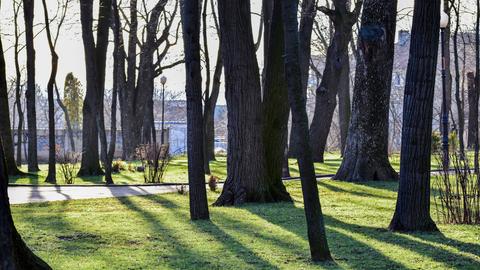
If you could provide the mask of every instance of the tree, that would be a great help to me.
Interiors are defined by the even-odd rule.
[[[464,91],[460,87],[460,72],[459,61],[458,44],[460,24],[460,18],[461,0],[456,0],[456,4],[454,1],[452,4],[453,12],[454,10],[456,20],[453,37],[454,53],[455,80],[455,101],[457,106],[458,126],[458,135],[460,155],[461,158],[465,158],[464,133],[464,100],[461,98],[465,95],[460,91]],[[446,39],[450,39],[448,35]],[[444,45],[447,46],[447,44]]]
[[[190,198],[190,215],[192,220],[203,219],[209,219],[209,214],[206,193],[204,166],[204,138],[202,103],[202,84],[200,58],[200,14],[199,7],[201,6],[198,0],[182,0],[182,6],[181,11],[183,34],[185,58],[186,85],[187,109],[187,127],[188,161],[188,171]]]
[[[284,197],[279,194],[277,187],[273,186],[267,171],[263,137],[263,122],[260,80],[259,72],[252,32],[251,20],[250,1],[240,0],[232,0],[227,3],[223,1],[218,2],[222,56],[224,64],[226,86],[226,99],[228,111],[228,136],[227,177],[221,195],[214,204],[218,206],[227,205],[236,205],[248,202],[270,202],[282,200]]]
[[[469,119],[468,124],[468,130],[467,145],[469,149],[475,149],[475,143],[476,133],[478,129],[478,121],[475,121],[475,119],[478,119],[478,100],[477,96],[478,94],[477,89],[475,86],[475,72],[467,72],[467,78],[468,84],[467,82],[468,99],[469,109],[468,114],[469,112],[468,119]]]
[[[389,227],[392,231],[433,231],[438,229],[430,216],[430,177],[431,143],[433,104],[437,58],[438,54],[440,10],[440,1],[429,1],[415,0],[412,29],[410,52],[410,56],[408,64],[404,97],[402,140],[400,168],[401,173],[395,213]]]
[[[14,30],[15,34],[14,53],[15,69],[16,73],[15,84],[15,103],[17,106],[18,119],[17,134],[16,160],[17,166],[21,166],[22,162],[22,154],[23,136],[24,114],[22,110],[22,106],[21,97],[22,96],[21,75],[19,59],[19,42],[20,36],[18,28],[18,16],[21,6],[21,2],[12,1],[13,5],[14,15]]]
[[[48,9],[45,0],[42,0],[47,38],[50,51],[51,55],[51,72],[49,80],[47,85],[48,105],[48,112],[49,134],[49,151],[48,174],[45,182],[56,183],[56,154],[55,131],[55,119],[54,96],[54,88],[56,80],[56,76],[58,67],[58,56],[55,50],[55,47],[50,28],[50,21],[48,13]]]
[[[264,32],[264,59],[263,82],[263,116],[264,120],[263,131],[263,141],[265,149],[266,166],[269,180],[271,181],[271,186],[276,189],[277,197],[284,201],[291,201],[291,198],[282,182],[284,162],[286,161],[285,154],[285,150],[287,146],[288,132],[288,121],[290,108],[288,102],[288,91],[283,62],[284,46],[283,23],[280,2],[273,0],[263,0]]]
[[[388,161],[388,133],[389,105],[393,64],[397,1],[384,0],[378,1],[366,0],[364,4],[358,40],[358,48],[360,52],[357,61],[352,113],[344,156],[342,163],[334,179],[349,181],[384,180],[393,180],[399,178]]]
[[[93,0],[82,0],[80,4],[81,10],[82,37],[84,46],[87,78],[86,94],[83,106],[83,122],[82,145],[83,149],[82,154],[81,167],[78,173],[79,176],[101,175],[103,172],[99,165],[98,137],[102,143],[103,152],[106,153],[106,141],[103,118],[103,102],[105,75],[106,54],[108,46],[108,35],[110,23],[111,4],[111,0],[100,0],[99,5],[99,19],[97,29],[97,45],[93,36]],[[101,133],[99,137],[99,130]]]
[[[27,87],[25,95],[26,99],[28,131],[28,172],[34,172],[39,171],[37,153],[37,136],[36,113],[36,104],[35,100],[36,96],[35,71],[35,60],[34,37],[33,31],[34,9],[34,0],[23,0],[24,15],[27,58]]]
[[[313,26],[315,20],[316,12],[316,0],[303,0],[301,4],[301,17],[299,29],[298,34],[300,53],[300,66],[302,77],[302,93],[306,98],[308,83],[309,71],[311,55],[311,46]],[[295,130],[299,130],[297,129],[292,122],[289,145],[289,157],[296,157],[298,153],[297,146],[294,142],[299,140],[297,139],[298,135]]]
[[[362,0],[357,1],[354,11],[350,13],[350,7],[347,0],[333,0],[335,9],[330,9],[326,7],[320,7],[319,10],[328,16],[333,24],[334,28],[334,33],[327,51],[325,68],[323,73],[322,80],[316,91],[315,101],[315,110],[310,129],[310,137],[314,161],[319,162],[323,162],[326,145],[328,136],[333,118],[333,115],[337,104],[336,99],[341,87],[347,89],[342,89],[342,95],[345,96],[345,91],[349,96],[348,84],[349,56],[348,51],[348,47],[352,34],[352,26],[356,23],[361,10]],[[342,107],[342,114],[347,109]],[[344,86],[346,80],[348,86]]]
[[[78,132],[81,128],[82,116],[82,108],[83,92],[80,81],[71,72],[66,75],[64,83],[64,89],[63,102],[59,96],[58,89],[56,86],[57,98],[57,102],[64,112],[67,129],[71,145],[73,151],[76,151],[74,137],[74,132]]]
[[[285,65],[285,71],[288,88],[288,96],[290,105],[292,112],[292,121],[296,123],[298,137],[296,143],[299,148],[298,157],[299,168],[301,177],[302,189],[304,200],[304,205],[307,222],[308,236],[311,254],[313,261],[323,261],[332,260],[327,241],[324,222],[318,193],[318,189],[313,161],[309,143],[308,122],[306,107],[306,100],[303,94],[300,63],[300,56],[298,36],[298,30],[297,13],[298,1],[286,0],[275,0],[281,3],[283,22],[285,51],[284,55]]]
[[[480,94],[480,0],[477,0],[476,3],[477,8],[476,17],[475,41],[475,52],[476,50],[475,59],[476,64],[475,69],[475,78],[476,100],[476,104],[480,103],[479,102]],[[479,158],[480,147],[479,136],[478,124],[477,122],[476,128],[474,132],[474,139],[475,143],[474,148],[474,168],[477,175],[480,171]],[[473,121],[479,122],[478,121],[478,115]]]

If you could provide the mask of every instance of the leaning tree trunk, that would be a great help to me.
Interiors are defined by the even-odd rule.
[[[49,151],[48,174],[45,182],[56,184],[56,154],[55,131],[55,119],[54,96],[54,86],[55,84],[58,66],[58,56],[55,49],[50,29],[50,20],[48,15],[48,11],[47,7],[46,0],[42,0],[44,15],[45,23],[45,27],[47,35],[47,39],[51,55],[51,72],[49,80],[47,85],[48,105],[49,146]]]
[[[315,19],[316,13],[316,0],[303,0],[301,6],[301,17],[299,29],[298,33],[300,57],[300,65],[302,84],[302,93],[306,99],[307,94],[308,80],[309,76],[309,72],[311,53],[311,39],[313,28],[313,24]],[[293,122],[292,122],[288,148],[289,152],[289,157],[297,157],[298,153],[298,147],[295,143],[298,139],[298,135],[296,132],[297,128],[295,127]]]
[[[5,154],[7,172],[11,175],[15,175],[20,173],[16,165],[14,154],[14,148],[11,131],[11,126],[9,113],[8,94],[6,78],[6,67],[5,58],[4,58],[2,41],[0,39],[0,120],[0,137],[3,141],[4,148]]]
[[[219,1],[218,5],[221,37],[222,55],[225,72],[225,92],[228,111],[228,138],[227,177],[221,195],[214,204],[218,206],[227,205],[237,205],[249,202],[272,202],[278,200],[269,184],[262,133],[263,125],[260,79],[252,32],[250,2],[245,0],[233,0],[231,1]]]
[[[320,202],[314,166],[309,142],[308,123],[308,119],[306,109],[306,99],[302,91],[302,84],[299,52],[297,12],[298,1],[286,0],[275,0],[281,3],[283,22],[285,46],[284,61],[285,59],[285,74],[288,86],[288,97],[292,112],[292,121],[297,129],[298,136],[296,141],[299,151],[298,161],[301,178],[304,204],[311,255],[313,261],[325,261],[332,260],[327,241],[324,222]]]
[[[266,162],[268,178],[271,182],[270,185],[275,194],[278,199],[284,201],[291,201],[291,198],[282,182],[283,164],[284,166],[286,144],[288,135],[288,127],[289,111],[287,83],[285,79],[285,72],[283,62],[284,48],[283,43],[284,41],[281,6],[279,1],[271,0],[263,0],[263,13],[265,26],[264,45],[263,97],[263,111],[264,121],[263,132]]]
[[[399,188],[395,213],[389,227],[393,231],[433,231],[438,229],[430,216],[430,176],[432,119],[439,36],[440,6],[440,1],[431,1],[415,0],[409,61],[407,71],[404,99],[402,139]]]
[[[372,0],[365,0],[358,43],[359,56],[357,62],[352,111],[344,157],[341,166],[333,179],[349,181],[386,180],[394,180],[399,177],[390,164],[388,158],[388,135],[389,105],[394,52],[397,1],[385,0],[376,1]]]
[[[0,269],[36,270],[51,269],[45,262],[34,254],[25,244],[16,229],[12,218],[7,190],[9,181],[7,173],[8,169],[5,162],[6,158],[4,150],[3,140],[0,137],[0,251]],[[2,50],[0,54],[4,55]]]
[[[475,145],[476,133],[478,130],[478,94],[477,89],[475,86],[475,75],[472,71],[467,74],[467,79],[468,83],[467,87],[468,93],[468,102],[469,106],[468,117],[468,128],[467,147],[470,149],[474,149]]]
[[[183,0],[181,12],[185,58],[186,84],[187,110],[187,136],[188,158],[188,167],[190,202],[190,215],[192,220],[205,219],[209,219],[209,215],[206,192],[204,165],[204,137],[202,103],[202,86],[200,48],[200,23],[199,0]]]
[[[99,91],[97,87],[96,79],[97,71],[95,47],[95,43],[93,35],[93,16],[92,12],[93,6],[93,0],[85,0],[80,3],[81,12],[82,35],[85,54],[86,78],[87,84],[85,98],[83,106],[83,121],[82,144],[82,154],[81,167],[78,174],[80,176],[102,175],[103,172],[100,166],[99,153],[98,132],[97,115],[104,112],[99,110]]]
[[[354,12],[349,12],[349,6],[346,0],[334,0],[335,10],[324,7],[318,9],[330,17],[333,24],[335,31],[326,55],[326,62],[322,80],[316,91],[315,103],[315,110],[310,129],[310,137],[314,162],[324,162],[324,154],[331,125],[334,113],[337,103],[336,99],[340,86],[345,87],[339,83],[346,68],[349,64],[348,46],[351,38],[352,28],[357,21],[361,9],[362,1],[358,1]]]
[[[25,23],[26,50],[27,58],[27,89],[25,94],[26,98],[28,133],[28,172],[35,172],[39,171],[37,153],[37,136],[36,113],[36,101],[35,103],[36,95],[35,70],[35,60],[34,37],[33,29],[34,11],[34,0],[23,0]]]
[[[14,54],[15,69],[16,73],[15,88],[15,100],[18,116],[17,136],[16,157],[16,162],[17,166],[21,167],[22,161],[22,152],[23,136],[24,114],[22,109],[21,94],[22,90],[21,81],[21,73],[19,59],[19,46],[18,15],[21,4],[19,3],[13,2],[14,14],[14,29],[15,33]]]

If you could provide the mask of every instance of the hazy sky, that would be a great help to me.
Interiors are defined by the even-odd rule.
[[[84,52],[81,37],[81,27],[79,19],[79,1],[72,1],[68,14],[66,24],[63,28],[57,46],[57,52],[59,56],[59,67],[57,81],[60,88],[63,88],[64,78],[68,72],[73,72],[75,76],[81,80],[84,85],[85,79]],[[13,44],[13,11],[11,1],[2,1],[2,5],[0,13],[1,31],[3,44],[6,51],[7,71],[7,75],[10,79],[15,73],[14,69],[13,50],[11,47]],[[50,62],[51,60],[45,33],[43,30],[35,40],[36,58],[36,79],[38,84],[45,89],[50,73]],[[167,90],[178,92],[184,92],[184,72],[183,65],[176,68],[166,71],[164,75],[168,77]],[[35,32],[39,32],[43,27],[43,10],[41,5],[41,1],[36,1],[35,14]],[[112,46],[110,46],[107,68],[106,88],[110,88],[112,84],[111,71],[112,62],[111,51]],[[167,62],[177,59],[182,55],[183,45],[180,41],[177,46],[172,50]],[[210,48],[212,61],[215,60],[216,54],[217,42],[212,34],[212,39],[210,42]],[[399,0],[399,10],[403,10],[412,6],[413,0]],[[259,11],[261,6],[261,0],[252,0],[252,11]],[[25,68],[25,49],[20,54],[20,62],[23,68]],[[408,20],[404,21],[396,29],[409,29]],[[258,18],[254,18],[253,23],[254,33],[258,31]],[[21,29],[23,32],[23,13],[21,10],[19,18]],[[56,4],[57,0],[48,0],[47,3],[51,3],[52,9],[56,9]],[[55,10],[50,10],[50,16],[55,15]],[[262,59],[261,50],[259,50],[259,62]],[[218,103],[224,103],[223,94]],[[19,42],[24,43],[25,38],[22,36]],[[53,25],[54,32],[56,29],[56,22]],[[149,4],[157,1],[149,0]]]

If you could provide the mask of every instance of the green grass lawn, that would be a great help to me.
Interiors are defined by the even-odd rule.
[[[358,184],[326,180],[319,183],[329,242],[335,262],[328,264],[314,264],[310,262],[300,184],[296,182],[288,182],[287,186],[296,203],[248,204],[242,207],[211,207],[211,221],[190,222],[188,211],[188,196],[171,194],[153,196],[71,201],[14,206],[12,210],[17,227],[30,247],[56,269],[480,269],[480,226],[438,225],[442,233],[422,233],[408,234],[392,233],[386,229],[393,213],[397,184],[393,182],[370,182]],[[209,192],[209,203],[213,203],[218,194]]]

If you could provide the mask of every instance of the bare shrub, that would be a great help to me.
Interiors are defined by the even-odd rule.
[[[57,154],[56,158],[58,165],[59,163],[60,172],[63,177],[65,185],[66,184],[74,184],[76,176],[77,168],[78,170],[77,166],[80,160],[81,154],[82,153],[74,152],[66,152],[64,151],[61,155],[58,151]]]
[[[167,144],[162,145],[156,144],[145,144],[139,146],[136,150],[136,156],[140,159],[142,163],[144,179],[145,183],[161,183],[165,172],[167,168],[170,161],[169,150],[169,145]]]
[[[467,158],[460,158],[459,154],[455,152],[451,156],[450,160],[453,167],[453,171],[444,170],[439,174],[435,176],[434,183],[436,190],[434,198],[438,219],[449,224],[480,224],[480,186],[479,175],[473,172],[470,168],[469,162]],[[441,162],[442,156],[437,155],[437,159]]]

